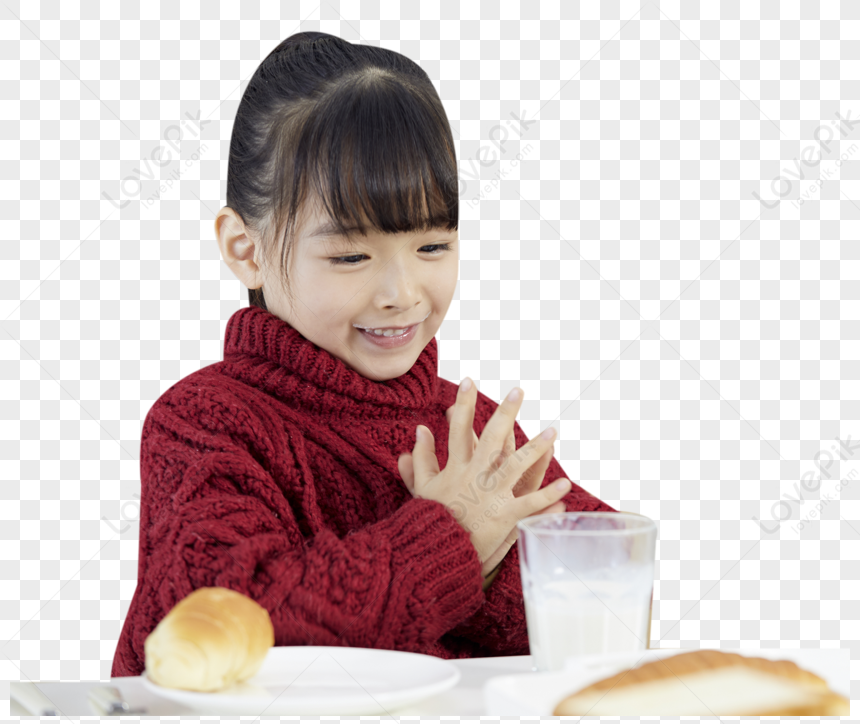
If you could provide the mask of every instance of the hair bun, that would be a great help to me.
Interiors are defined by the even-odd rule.
[[[318,40],[329,39],[340,40],[335,36],[319,31],[304,31],[292,35],[286,38],[277,46],[271,51],[270,56],[298,47],[312,43]]]

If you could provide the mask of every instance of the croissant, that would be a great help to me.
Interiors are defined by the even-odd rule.
[[[196,589],[175,605],[148,636],[144,642],[146,674],[153,683],[165,687],[205,692],[216,691],[247,679],[257,673],[274,641],[274,630],[267,610],[247,596],[222,586]]]

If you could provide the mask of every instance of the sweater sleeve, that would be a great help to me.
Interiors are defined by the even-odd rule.
[[[478,610],[450,630],[448,635],[473,641],[488,650],[490,656],[523,655],[530,653],[521,578],[518,548],[516,541],[503,560],[493,581],[486,592],[482,593],[483,601]],[[568,511],[617,511],[572,481],[572,489],[562,498]],[[568,477],[557,460],[553,456],[547,469],[541,488],[562,477]],[[517,448],[528,442],[528,438],[515,421],[514,429]]]
[[[219,391],[214,395],[199,389],[175,404],[156,403],[144,423],[141,446],[141,555],[138,586],[128,619],[130,645],[118,651],[113,676],[139,675],[144,668],[144,640],[171,608],[188,594],[201,587],[222,586],[249,596],[269,611],[275,633],[275,645],[328,645],[417,651],[436,640],[481,604],[481,564],[466,532],[442,503],[412,498],[386,518],[341,537],[302,513],[315,493],[312,480],[300,480],[302,466],[275,464],[265,447],[298,444],[299,431],[268,436],[259,430],[285,429],[283,420],[259,420],[264,409]]]

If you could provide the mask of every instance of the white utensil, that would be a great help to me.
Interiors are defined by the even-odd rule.
[[[10,681],[10,700],[17,702],[19,706],[26,710],[26,716],[60,716],[61,714],[50,699],[43,693],[35,683],[31,682],[24,682]]]
[[[147,712],[146,708],[132,708],[124,699],[118,688],[111,686],[104,685],[94,687],[88,691],[88,699],[90,704],[98,714],[107,716],[116,715],[145,714]]]

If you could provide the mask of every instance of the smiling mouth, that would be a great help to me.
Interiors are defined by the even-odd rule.
[[[402,336],[417,326],[418,323],[404,328],[386,328],[375,330],[359,328],[362,332],[379,337],[391,337]]]
[[[430,315],[430,311],[422,320],[409,326],[403,327],[393,327],[375,328],[365,327],[361,325],[355,324],[353,326],[359,329],[359,330],[375,336],[400,336],[427,319]]]

